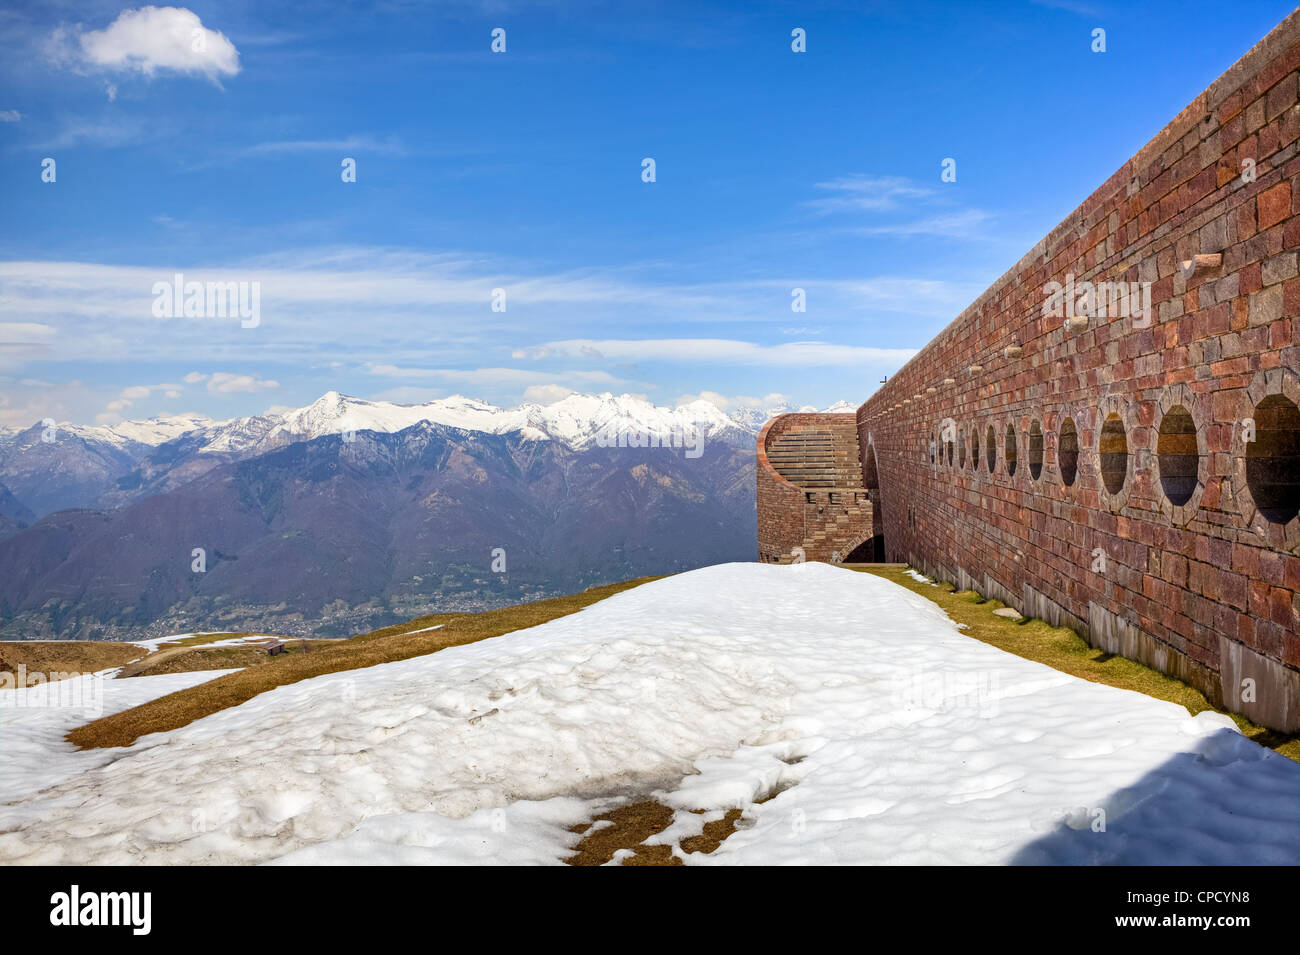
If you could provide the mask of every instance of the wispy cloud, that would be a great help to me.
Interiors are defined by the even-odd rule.
[[[334,153],[365,153],[403,156],[407,154],[406,146],[396,137],[390,137],[380,140],[367,136],[351,136],[339,139],[268,141],[252,145],[240,151],[237,155],[245,157],[279,155],[319,152]]]
[[[103,400],[78,379],[61,382],[51,382],[27,378],[16,379],[0,375],[0,425],[12,428],[25,428],[48,417],[59,421],[84,419],[92,409],[103,407]]]
[[[0,365],[34,376],[38,363],[92,369],[167,369],[150,375],[182,382],[186,397],[201,389],[209,406],[248,411],[247,398],[277,389],[277,399],[306,402],[303,391],[322,382],[399,401],[419,401],[456,391],[500,402],[531,393],[536,401],[569,390],[680,394],[704,388],[750,395],[793,390],[809,368],[837,369],[839,375],[896,367],[914,354],[910,348],[872,346],[913,345],[909,335],[864,333],[874,315],[945,318],[970,299],[970,290],[957,282],[890,276],[850,280],[767,277],[751,281],[674,284],[672,263],[547,272],[475,254],[347,246],[277,252],[221,267],[116,265],[79,261],[0,261],[0,342],[24,342],[0,347]],[[258,282],[261,324],[249,329],[234,317],[157,318],[153,313],[155,283],[171,286],[179,272],[184,282]],[[145,377],[131,372],[129,380],[102,375],[88,414],[158,413],[169,393],[155,390],[145,399],[120,392]],[[792,317],[790,288],[804,286],[815,327]],[[771,383],[762,392],[745,387],[755,368]],[[506,311],[493,311],[493,289],[506,290]],[[23,403],[22,415],[45,399]],[[615,318],[621,337],[608,336]],[[743,335],[718,331],[744,327]]]
[[[894,236],[920,236],[925,235],[966,239],[978,238],[986,234],[993,217],[985,211],[976,209],[968,209],[912,220],[858,228],[853,231],[863,235]]]
[[[1073,0],[1030,0],[1031,4],[1051,9],[1057,9],[1083,16],[1096,17],[1102,15],[1102,10],[1094,5]]]
[[[49,325],[38,323],[10,322],[2,322],[0,326],[0,346],[46,344],[54,340],[58,330]]]
[[[977,239],[985,237],[993,217],[985,210],[956,207],[951,195],[942,188],[899,177],[856,174],[814,184],[816,189],[831,193],[827,196],[806,201],[802,206],[821,216],[836,218],[835,230],[846,234],[905,237],[926,236],[963,239]]]
[[[159,138],[163,135],[160,130],[148,128],[140,119],[119,115],[98,118],[70,115],[62,120],[62,128],[53,136],[40,144],[41,148],[51,150],[84,145],[111,148],[133,145]]]
[[[529,369],[502,367],[464,369],[401,367],[388,364],[372,364],[365,367],[367,372],[378,377],[443,382],[459,386],[506,388],[513,389],[553,385],[557,380],[569,382],[586,388],[619,386],[627,383],[605,371],[576,371],[542,372]]]
[[[853,175],[815,184],[815,188],[835,193],[825,198],[811,200],[805,203],[806,207],[823,214],[852,210],[882,210],[899,208],[900,200],[928,198],[934,194],[933,189],[900,177]]]
[[[549,342],[538,346],[515,350],[512,357],[536,360],[560,358],[576,358],[588,360],[698,362],[741,365],[824,366],[870,364],[897,364],[912,358],[915,349],[891,349],[866,346],[837,345],[821,342],[795,342],[769,346],[736,339],[683,339],[602,340],[582,339]]]

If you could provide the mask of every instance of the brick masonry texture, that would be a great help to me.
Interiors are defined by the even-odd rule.
[[[1265,465],[1294,493],[1300,483],[1294,458],[1250,465],[1250,442],[1287,418],[1277,405],[1300,401],[1300,215],[1300,10],[1248,52],[860,407],[856,414],[864,486],[879,486],[877,519],[890,560],[902,560],[1080,633],[1096,645],[1139,660],[1198,687],[1214,701],[1277,730],[1300,732],[1300,519],[1272,522],[1266,502],[1255,502],[1249,479]],[[808,536],[798,487],[781,483],[762,454],[769,430],[789,428],[793,414],[770,422],[759,442],[758,496],[760,560],[784,553]],[[1066,283],[1150,283],[1151,317],[1077,316],[1043,314],[1048,282]]]
[[[789,562],[797,558],[799,547],[805,560],[840,561],[873,537],[874,497],[864,485],[855,415],[849,414],[820,414],[798,413],[779,416],[767,424],[759,435],[757,451],[757,480],[759,560],[767,562]]]

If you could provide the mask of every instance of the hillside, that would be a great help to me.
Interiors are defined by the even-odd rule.
[[[755,532],[752,449],[711,442],[696,459],[675,448],[573,448],[561,442],[469,431],[423,422],[399,432],[323,436],[213,468],[195,479],[113,511],[61,511],[0,543],[0,613],[6,639],[117,639],[197,629],[247,630],[339,636],[440,610],[484,609],[649,574],[668,573],[750,556]],[[205,570],[194,571],[193,549],[204,549]]]
[[[788,405],[747,406],[728,413],[702,398],[667,409],[633,395],[569,395],[552,403],[503,408],[458,395],[413,406],[359,399],[331,391],[304,408],[220,421],[196,413],[94,426],[47,422],[0,435],[0,631],[4,639],[130,639],[186,630],[266,630],[293,635],[338,636],[432,612],[491,608],[643,575],[669,573],[751,556],[756,526],[753,492],[756,429]]]

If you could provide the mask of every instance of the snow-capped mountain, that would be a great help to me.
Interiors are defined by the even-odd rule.
[[[707,440],[730,440],[738,444],[752,439],[753,429],[748,422],[736,420],[705,399],[673,408],[661,407],[634,395],[572,394],[552,404],[526,403],[507,409],[459,395],[415,405],[405,405],[360,399],[330,391],[308,407],[280,415],[278,424],[262,438],[267,446],[350,432],[367,431],[394,433],[424,421],[465,430],[494,434],[520,433],[527,440],[556,440],[574,449],[583,449],[599,441],[603,435],[626,432],[665,438],[691,430]]]
[[[50,440],[56,440],[59,432],[73,435],[81,439],[128,452],[138,447],[155,447],[194,431],[212,426],[217,423],[207,415],[188,413],[155,417],[150,419],[128,420],[112,426],[79,424],[62,422],[53,425]],[[0,434],[0,447],[19,440],[21,436],[34,429],[39,433],[47,431],[46,422],[41,422],[28,429]]]
[[[111,427],[95,429],[127,441],[152,446],[156,446],[198,429],[212,426],[215,422],[204,414],[182,414],[142,420],[126,421]]]
[[[856,413],[857,407],[844,400],[839,400],[830,406],[822,410],[822,413]]]
[[[0,452],[0,484],[13,494],[0,515],[0,599],[6,631],[36,638],[134,633],[142,627],[194,626],[200,617],[215,626],[303,633],[389,622],[395,605],[475,608],[580,590],[595,584],[751,557],[755,528],[754,486],[755,434],[774,408],[736,418],[706,399],[663,408],[634,395],[572,394],[551,404],[526,403],[508,410],[460,395],[411,406],[328,393],[305,408],[219,421],[188,414],[108,427],[28,427]],[[496,546],[512,554],[509,579],[483,569],[481,558]],[[209,547],[209,573],[194,577],[189,556],[194,547]]]
[[[509,409],[460,395],[409,405],[367,400],[330,391],[303,408],[218,421],[196,413],[161,416],[109,426],[60,423],[49,429],[42,423],[0,436],[0,481],[37,516],[72,507],[116,508],[143,497],[176,487],[225,462],[252,458],[293,444],[333,435],[349,437],[356,433],[395,434],[425,422],[473,433],[518,437],[527,442],[554,442],[576,452],[637,437],[632,446],[697,447],[708,444],[752,451],[755,436],[770,417],[795,409],[786,404],[738,409],[729,414],[703,398],[670,409],[630,394],[571,394],[551,404],[529,402]],[[853,410],[844,401],[826,410]]]
[[[739,425],[756,434],[760,431],[765,423],[778,415],[796,411],[796,407],[786,402],[781,402],[760,407],[752,406],[744,407],[731,411],[729,416]]]
[[[781,414],[797,412],[844,413],[855,413],[857,406],[841,400],[825,408],[820,409],[813,405],[796,406],[788,402],[773,403],[761,406],[750,406],[731,411],[728,416],[739,425],[756,434],[766,422]]]
[[[202,453],[244,453],[328,435],[362,431],[394,433],[424,421],[470,431],[498,434],[518,432],[530,440],[557,440],[577,450],[593,444],[601,434],[625,429],[662,437],[694,427],[708,440],[735,438],[738,430],[753,435],[773,416],[795,410],[814,411],[812,405],[796,408],[785,402],[766,407],[744,407],[728,413],[704,398],[671,409],[629,394],[571,394],[551,404],[525,403],[509,409],[460,395],[410,405],[362,399],[331,390],[309,405],[295,410],[217,421],[201,414],[190,413],[126,421],[112,426],[59,423],[57,430],[128,452],[134,446],[155,447],[189,434],[203,437]],[[824,411],[851,413],[856,407],[840,400]],[[14,442],[22,432],[0,431],[0,446]]]

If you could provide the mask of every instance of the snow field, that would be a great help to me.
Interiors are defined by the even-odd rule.
[[[48,782],[12,794],[8,758],[0,759],[0,861],[8,863],[558,863],[581,838],[567,829],[629,799],[655,798],[677,811],[672,828],[654,839],[674,844],[733,806],[744,810],[739,828],[712,855],[688,855],[689,864],[902,863],[1300,863],[1300,766],[1241,737],[1230,720],[1069,676],[965,637],[935,604],[882,578],[817,563],[719,565],[649,583],[539,627],[421,657],[284,686],[187,726],[66,770],[67,753],[47,757]]]

